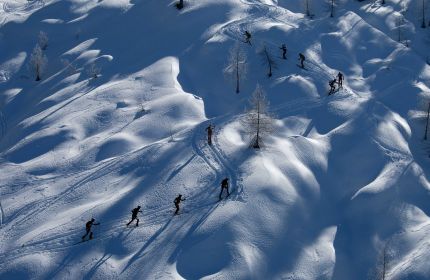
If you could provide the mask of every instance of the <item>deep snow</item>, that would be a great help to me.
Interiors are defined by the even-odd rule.
[[[278,0],[185,0],[185,9],[176,10],[173,1],[149,0],[6,0],[0,3],[0,182],[0,199],[3,217],[0,232],[0,279],[368,279],[374,276],[386,254],[386,279],[430,279],[430,222],[429,145],[423,140],[430,83],[430,67],[426,64],[429,30],[420,28],[418,2],[410,0],[386,0],[384,7],[376,1],[339,0],[332,19],[324,1],[311,1],[312,20],[305,16],[301,1]],[[265,139],[263,149],[252,150],[241,120],[257,82],[267,91],[271,111],[276,117],[273,134]],[[238,41],[248,56],[248,74],[239,94],[235,94],[235,85],[223,74],[230,50]],[[40,30],[50,36],[46,54],[50,63],[40,82],[36,82],[27,66]],[[264,45],[274,55],[277,65],[272,78],[268,78],[259,52]],[[84,232],[84,225],[92,216],[101,223],[94,231],[95,240],[78,244]],[[328,83],[340,71],[345,74],[344,88],[327,97]],[[125,227],[135,205],[143,205],[139,228]],[[224,177],[230,178],[232,195],[218,203],[219,185]],[[173,216],[173,199],[180,193],[185,196],[180,216]],[[215,125],[214,146],[206,145],[205,127]],[[298,52],[306,54],[306,70],[296,67]],[[86,74],[93,63],[102,70],[96,80]],[[395,23],[400,13],[404,15],[400,43]],[[252,33],[251,46],[242,42],[245,29]],[[280,47],[284,42],[288,49],[288,60],[282,60]]]

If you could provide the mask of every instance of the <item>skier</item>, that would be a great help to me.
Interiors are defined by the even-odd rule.
[[[283,59],[288,59],[286,57],[287,49],[285,44],[281,44],[283,45],[279,48],[283,51],[282,52]]]
[[[338,82],[337,82],[339,86],[339,88],[342,88],[343,86],[343,75],[340,71],[337,76],[338,78]]]
[[[230,195],[229,190],[229,185],[228,180],[229,180],[228,178],[224,178],[221,183],[221,191],[219,195],[219,200],[223,199],[221,197],[224,189],[226,189],[227,193],[227,198]]]
[[[83,242],[85,238],[89,233],[89,240],[93,239],[93,232],[91,231],[91,227],[94,225],[98,225],[101,223],[95,223],[95,219],[93,217],[91,220],[86,223],[86,233],[83,237],[82,235],[82,240]]]
[[[336,78],[334,79],[329,81],[330,91],[329,90],[329,95],[333,93],[334,93],[335,89]]]
[[[304,65],[305,57],[302,53],[299,53],[300,67],[304,69]]]
[[[247,43],[251,45],[250,38],[251,40],[251,34],[246,30],[244,34],[246,38],[245,39],[245,43]]]
[[[139,218],[138,220],[137,216],[139,212],[142,213],[142,211],[140,211],[141,206],[138,206],[131,211],[132,212],[132,216],[131,221],[127,223],[127,226],[135,220],[136,220],[136,227],[137,227],[139,223]]]
[[[207,142],[208,140],[208,145],[212,145],[212,138],[213,128],[215,128],[211,125],[210,125],[204,130],[206,130],[208,135],[207,134],[208,139]]]
[[[180,209],[179,206],[180,202],[185,200],[186,199],[182,199],[182,195],[180,194],[175,198],[174,202],[176,209],[175,213],[173,214],[177,215]]]

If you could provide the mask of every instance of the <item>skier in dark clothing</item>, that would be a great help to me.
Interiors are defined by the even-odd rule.
[[[343,75],[340,71],[337,76],[338,80],[337,82],[339,86],[339,88],[342,88],[343,86]]]
[[[283,51],[282,52],[283,59],[288,59],[286,57],[287,49],[285,44],[281,44],[283,45],[279,48]]]
[[[176,208],[175,215],[177,215],[180,209],[179,206],[180,202],[185,200],[186,199],[182,199],[182,195],[180,194],[179,193],[178,197],[175,198],[174,203]]]
[[[208,136],[207,134],[208,140],[208,145],[212,145],[212,138],[213,128],[215,128],[211,125],[209,125],[206,129]]]
[[[224,189],[226,189],[227,193],[227,198],[230,195],[229,190],[229,185],[228,180],[229,180],[228,178],[224,178],[221,183],[221,191],[219,195],[219,200],[223,199],[222,198],[222,194]]]
[[[336,88],[335,89],[336,78],[330,81],[329,82],[330,89],[329,94],[329,95],[333,93],[334,93],[334,92]]]
[[[131,221],[127,223],[127,226],[133,222],[135,219],[136,221],[136,227],[137,227],[139,223],[139,218],[138,220],[137,216],[139,212],[142,213],[142,211],[140,211],[141,206],[138,206],[131,211],[132,213],[132,217]]]
[[[300,67],[303,68],[304,68],[304,66],[305,56],[301,53],[299,53]]]
[[[246,38],[245,39],[245,43],[247,43],[251,45],[251,43],[250,38],[251,40],[251,34],[246,30],[244,34]]]
[[[82,235],[82,242],[89,233],[89,238],[90,240],[93,239],[93,232],[91,231],[91,227],[94,225],[98,225],[101,223],[95,223],[95,219],[93,217],[91,220],[86,223],[86,233],[83,237]]]

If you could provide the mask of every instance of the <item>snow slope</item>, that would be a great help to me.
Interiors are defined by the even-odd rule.
[[[385,257],[385,279],[430,279],[428,262],[430,241],[429,145],[423,139],[430,82],[430,68],[426,63],[428,29],[421,29],[415,1],[387,0],[384,6],[372,1],[338,0],[334,18],[330,18],[326,4],[321,1],[312,1],[312,20],[305,16],[301,1],[278,0],[185,0],[185,8],[178,12],[171,1],[149,0],[6,0],[0,3],[0,169],[0,198],[3,216],[0,232],[0,279],[374,279]],[[263,149],[252,150],[241,120],[248,100],[258,83],[266,90],[275,119],[273,135],[265,138]],[[248,55],[248,74],[239,94],[223,73],[230,49],[238,41]],[[40,30],[50,36],[46,54],[50,63],[40,82],[36,82],[27,66]],[[258,53],[264,45],[275,57],[278,66],[270,79]],[[95,240],[79,244],[86,223],[92,216],[101,223],[94,231]],[[328,83],[340,71],[345,74],[344,88],[327,97]],[[404,34],[409,46],[396,41],[395,22],[398,14],[404,14]],[[231,197],[218,203],[219,185],[224,177],[230,178]],[[135,205],[142,205],[139,227],[125,227]],[[180,193],[185,197],[180,216],[173,216],[173,199]],[[205,127],[215,125],[214,146],[206,145]],[[298,52],[306,54],[306,70],[296,67]],[[101,69],[99,78],[93,78],[86,73],[93,64]],[[252,33],[252,46],[242,43],[245,29]],[[288,59],[282,60],[279,45],[287,43]]]

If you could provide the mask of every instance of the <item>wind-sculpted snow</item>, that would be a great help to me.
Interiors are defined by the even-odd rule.
[[[274,0],[184,0],[184,9],[176,10],[174,1],[145,0],[61,1],[43,1],[5,0],[0,11],[0,212],[0,279],[361,279],[401,279],[429,279],[430,213],[428,143],[423,141],[430,86],[430,68],[426,62],[426,32],[417,21],[414,1],[387,0],[383,6],[376,1],[337,1],[334,18],[330,18],[325,1],[310,1],[311,19],[305,15],[302,1]],[[261,150],[250,149],[250,140],[243,122],[248,101],[257,83],[268,93],[269,109],[274,118],[272,134],[263,138]],[[223,74],[231,49],[237,42],[246,55],[248,72],[237,95],[234,83]],[[50,37],[45,52],[50,64],[38,83],[27,65],[41,30]],[[93,217],[101,225],[93,226],[94,240],[80,242],[86,222]],[[260,52],[264,47],[274,58],[273,76],[269,79]],[[345,74],[344,87],[329,95],[328,82],[339,73]],[[133,208],[142,205],[139,226],[126,226]],[[229,178],[230,196],[218,201],[223,178]],[[175,217],[173,200],[180,193],[184,197],[179,214]],[[398,43],[396,23],[399,15],[403,15],[402,38]],[[214,126],[213,144],[208,146],[205,128]],[[306,55],[304,70],[298,67],[298,53]],[[287,45],[287,60],[282,59],[281,44]],[[251,33],[250,44],[246,43],[245,30]]]

